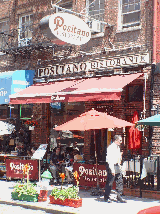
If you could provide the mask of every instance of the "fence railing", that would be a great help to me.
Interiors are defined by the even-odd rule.
[[[143,190],[155,190],[160,191],[160,156],[152,156],[148,157],[138,156],[133,156],[131,159],[124,157],[124,163],[126,163],[126,173],[124,176],[124,184],[129,188],[140,188],[140,196],[142,195],[141,192]]]

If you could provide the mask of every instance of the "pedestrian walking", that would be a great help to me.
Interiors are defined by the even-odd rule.
[[[106,160],[107,164],[106,165],[107,175],[107,179],[105,187],[105,191],[104,200],[107,202],[111,202],[110,198],[109,198],[114,180],[117,178],[118,182],[116,182],[117,186],[116,189],[117,197],[117,201],[122,202],[127,202],[121,197],[120,193],[122,192],[123,186],[123,180],[122,183],[120,182],[122,177],[121,172],[121,166],[120,166],[122,158],[122,154],[120,151],[120,145],[122,142],[122,137],[118,135],[116,135],[115,134],[113,143],[107,148],[107,153]]]

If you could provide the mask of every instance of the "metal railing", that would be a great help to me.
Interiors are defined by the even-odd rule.
[[[131,158],[127,158],[126,156],[123,160],[128,162],[128,166],[129,170],[126,170],[126,174],[124,177],[124,185],[125,185],[129,188],[139,188],[140,190],[140,197],[142,197],[142,190],[155,190],[160,191],[160,156],[156,156],[154,155],[149,157],[139,156],[134,156]],[[139,167],[138,166],[138,163],[140,165],[139,170],[135,168]],[[133,165],[133,169],[130,168],[130,165]]]
[[[0,52],[8,53],[12,53],[17,52],[18,49],[26,47],[26,48],[30,48],[31,47],[39,44],[39,45],[44,43],[47,44],[47,43],[52,45],[52,44],[48,38],[43,36],[43,35],[39,27],[39,23],[35,24],[32,24],[26,25],[21,28],[10,29],[10,30],[0,32]]]

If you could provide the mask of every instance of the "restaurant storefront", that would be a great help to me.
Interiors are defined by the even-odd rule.
[[[39,121],[39,124],[32,133],[32,141],[38,145],[42,142],[42,140],[49,143],[50,137],[50,130],[54,127],[63,123],[92,108],[131,122],[132,117],[134,110],[138,111],[140,117],[146,113],[147,107],[149,104],[147,98],[147,88],[149,85],[147,77],[150,72],[150,53],[146,53],[121,55],[104,57],[102,55],[91,57],[88,60],[77,63],[71,61],[65,64],[55,64],[45,67],[39,67],[36,72],[35,80],[35,84],[16,94],[10,96],[10,104],[33,104],[33,112],[34,120]],[[102,151],[99,156],[102,157],[102,153],[107,146],[107,142],[110,143],[113,136],[116,132],[124,133],[124,149],[127,153],[128,147],[127,130],[100,130],[97,134],[97,138],[100,142]],[[93,159],[93,145],[93,133],[89,131],[88,133],[84,132],[84,158],[87,160]],[[50,104],[52,103],[59,108],[54,107],[54,114]],[[105,161],[105,153],[100,161]],[[42,129],[45,135],[42,139]],[[146,149],[144,153],[148,155],[148,150]],[[42,123],[42,118],[44,119]]]

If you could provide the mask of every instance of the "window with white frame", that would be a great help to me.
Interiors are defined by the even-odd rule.
[[[101,21],[104,21],[104,9],[105,11],[104,4],[104,0],[86,0],[86,2],[89,2],[89,14],[91,18]]]
[[[119,10],[120,15],[119,18],[119,24],[120,22],[119,28],[121,29],[125,29],[131,27],[139,26],[140,24],[140,0],[122,0],[120,1]]]
[[[32,31],[33,15],[31,14],[29,15],[25,15],[20,17],[19,22],[19,46],[26,46],[30,44],[32,37]]]
[[[73,1],[71,0],[61,0],[57,3],[57,7],[58,6],[65,9],[70,10],[68,11],[72,10],[73,6]],[[61,10],[63,9],[57,8],[56,9],[56,13],[63,11]],[[54,1],[52,1],[53,6],[54,5]]]
[[[90,26],[94,32],[103,32],[104,30],[104,26],[103,22],[104,20],[105,4],[105,0],[86,0],[86,13],[89,18],[90,22],[91,20],[91,24]]]
[[[6,41],[7,37],[8,33],[9,35],[9,21],[7,20],[5,21],[0,21],[0,48],[2,48],[6,45],[7,39]]]

